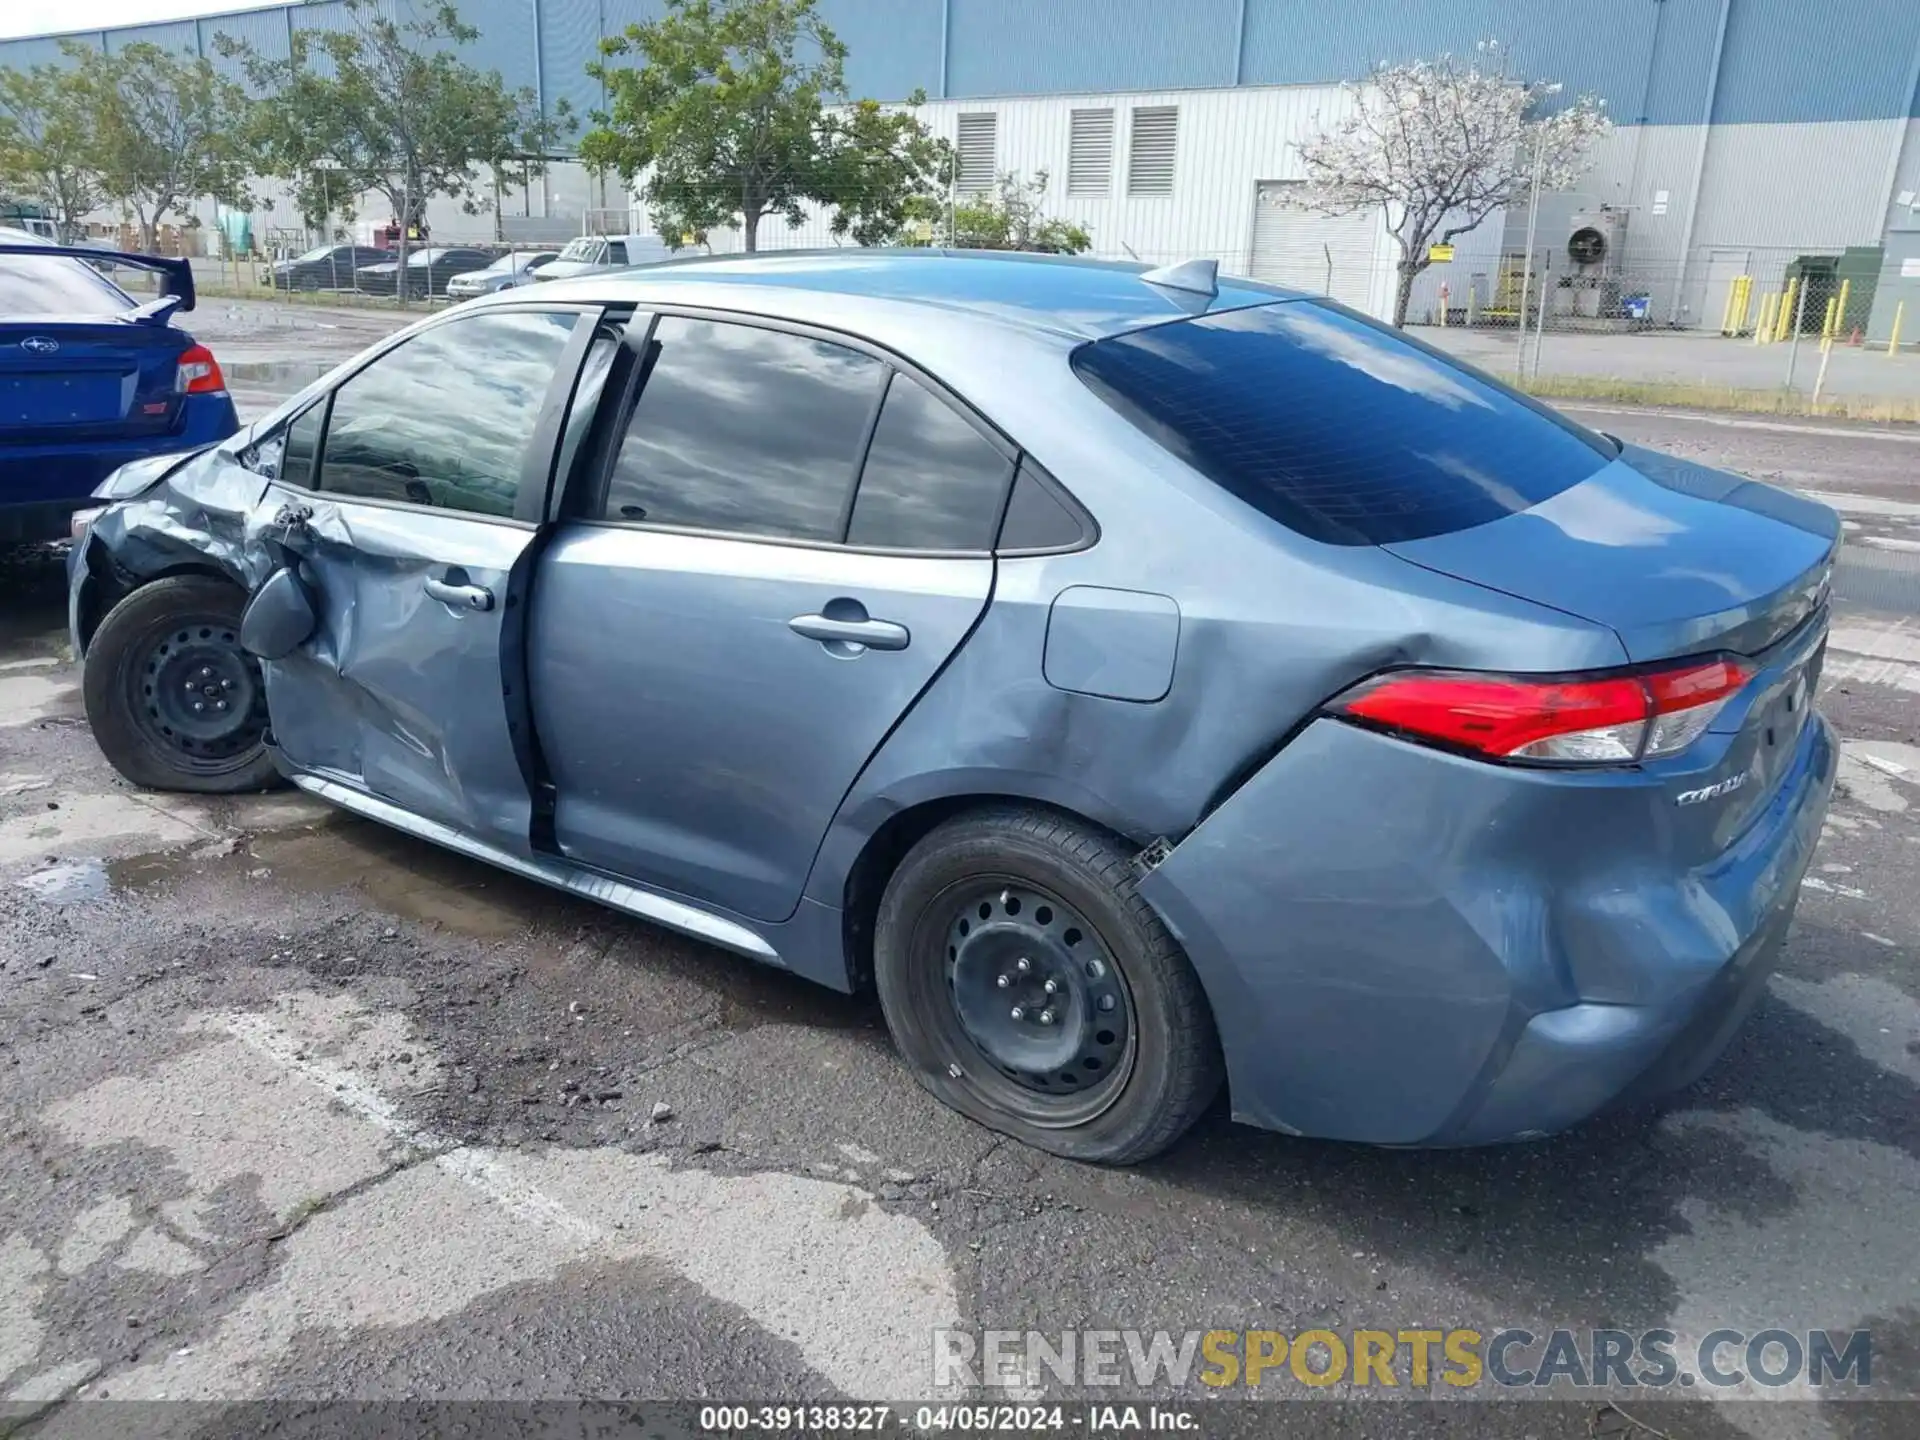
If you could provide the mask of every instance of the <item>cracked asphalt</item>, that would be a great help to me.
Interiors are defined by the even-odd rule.
[[[1872,1330],[1874,1400],[1568,1391],[1386,1407],[1281,1380],[1257,1397],[1319,1403],[1235,1406],[1195,1383],[1116,1392],[1195,1406],[1207,1434],[1590,1435],[1895,1437],[1920,1431],[1920,1091],[1920,627],[1920,436],[1583,409],[1588,424],[1840,499],[1852,542],[1822,704],[1846,741],[1841,789],[1771,993],[1722,1062],[1668,1114],[1615,1117],[1547,1142],[1472,1152],[1399,1152],[1308,1142],[1241,1129],[1217,1112],[1168,1156],[1131,1172],[1076,1167],[995,1139],[927,1098],[895,1059],[872,999],[840,997],[284,794],[212,801],[131,792],[93,748],[64,644],[58,556],[31,551],[0,562],[0,1425],[46,1434],[318,1432],[318,1402],[916,1399],[932,1396],[935,1329],[1345,1330],[1670,1328],[1686,1342],[1716,1328]],[[1042,1376],[1038,1398],[1088,1397]],[[223,1413],[212,1401],[283,1406]]]

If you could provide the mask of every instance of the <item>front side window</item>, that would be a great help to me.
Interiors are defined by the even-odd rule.
[[[448,508],[472,514],[505,517],[513,515],[524,465],[545,397],[578,316],[571,313],[509,311],[469,317],[425,330],[379,358],[338,387],[327,426],[319,489],[330,494]]]
[[[626,248],[623,242],[609,242],[608,249],[608,258],[610,263],[622,265],[626,264],[628,260]]]
[[[746,325],[670,316],[661,318],[654,333],[659,350],[618,452],[606,496],[605,518],[780,538],[837,542],[872,412],[888,370],[878,360],[845,347],[802,336]]]
[[[1071,357],[1074,370],[1097,395],[1154,440],[1247,504],[1311,539],[1341,545],[1391,544],[1466,529],[1533,506],[1586,479],[1613,458],[1605,441],[1457,362],[1337,306],[1306,299],[1221,312],[1115,335],[1080,346]]]
[[[847,543],[866,547],[981,552],[992,549],[1013,467],[1012,461],[949,405],[906,375],[896,373],[891,380],[861,475]]]
[[[285,430],[282,454],[276,471],[277,479],[302,487],[311,487],[314,479],[314,465],[318,454],[320,438],[326,415],[326,403],[322,401],[311,406]]]

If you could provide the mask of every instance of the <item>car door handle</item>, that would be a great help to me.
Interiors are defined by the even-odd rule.
[[[490,611],[493,606],[493,596],[491,591],[483,587],[469,584],[455,584],[429,577],[423,581],[423,589],[428,596],[442,603],[456,608],[480,612]]]
[[[910,633],[905,626],[879,619],[837,619],[819,614],[805,614],[789,620],[789,628],[801,636],[828,644],[835,643],[860,646],[875,650],[895,651],[906,649],[910,642]]]

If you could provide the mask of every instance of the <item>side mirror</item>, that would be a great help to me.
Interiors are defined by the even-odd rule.
[[[291,565],[276,570],[258,589],[243,614],[239,640],[243,648],[260,659],[271,661],[282,659],[310,637],[317,625],[317,611],[312,593]]]

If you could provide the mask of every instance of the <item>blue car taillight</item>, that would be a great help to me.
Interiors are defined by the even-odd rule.
[[[1343,694],[1327,708],[1334,714],[1411,738],[1500,760],[1580,766],[1620,765],[1675,754],[1692,744],[1755,671],[1737,657],[1716,657],[1638,674],[1555,677],[1508,676],[1459,671],[1407,670],[1380,675]]]

